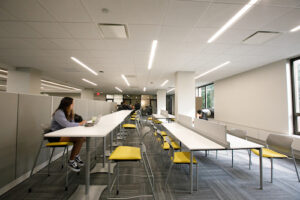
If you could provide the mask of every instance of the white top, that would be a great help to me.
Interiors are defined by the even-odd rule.
[[[127,116],[133,111],[130,110],[124,110],[116,112],[115,112],[101,117],[98,123],[91,127],[87,127],[81,126],[66,128],[46,134],[45,133],[45,137],[104,137],[108,135],[112,130],[122,123]]]
[[[157,119],[168,119],[175,118],[175,116],[173,115],[168,114],[168,116],[166,116],[159,114],[153,114],[153,117]]]
[[[192,130],[185,127],[175,122],[173,123],[163,124],[163,125],[168,131],[191,151],[196,150],[211,150],[224,149],[226,148],[206,138]]]
[[[258,148],[262,148],[263,146],[259,144],[249,141],[246,140],[229,134],[227,134],[227,140],[230,144],[230,149],[243,149]]]

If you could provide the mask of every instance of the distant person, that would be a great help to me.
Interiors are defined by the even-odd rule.
[[[141,103],[137,102],[134,107],[135,107],[135,110],[140,110],[141,105],[139,104]]]
[[[51,127],[51,131],[56,131],[64,128],[73,127],[84,125],[86,121],[81,119],[82,121],[78,123],[74,121],[74,115],[73,110],[74,102],[72,98],[68,97],[64,97],[61,101],[59,106],[53,114],[52,118]],[[68,166],[72,171],[79,172],[80,170],[80,166],[83,166],[84,164],[79,155],[82,145],[85,141],[85,138],[81,137],[63,137],[59,138],[52,138],[52,142],[72,142],[73,146],[68,164]]]

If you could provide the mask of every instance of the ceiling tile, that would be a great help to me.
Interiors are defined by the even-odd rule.
[[[23,40],[31,44],[38,49],[62,49],[54,43],[47,39],[25,39]]]
[[[145,40],[149,41],[157,39],[160,31],[160,26],[156,25],[136,25],[131,24],[127,26],[129,27],[128,28],[129,36],[130,40],[136,41],[137,40]]]
[[[51,39],[51,41],[52,41],[61,48],[64,49],[68,50],[72,50],[81,49],[82,48],[80,44],[76,41],[72,39]]]
[[[106,42],[105,44],[104,40],[96,39],[98,40],[84,39],[77,39],[77,41],[81,44],[84,49],[91,50],[101,50],[106,49]]]
[[[46,38],[71,38],[71,35],[65,30],[63,28],[60,24],[56,23],[38,22],[28,22],[27,24],[29,25],[38,32]]]
[[[11,37],[30,38],[38,38],[42,37],[40,34],[27,25],[22,22],[0,22],[0,29],[4,31],[0,34],[4,34],[6,35],[1,35],[1,37]]]
[[[91,20],[88,14],[82,4],[80,0],[62,0],[64,1],[58,0],[39,0],[44,7],[60,22],[91,22]]]
[[[24,1],[16,0],[1,0],[1,2],[0,7],[7,11],[12,15],[20,20],[33,21],[54,21],[53,17],[50,15],[48,13],[39,3],[37,0],[28,0]]]
[[[164,22],[164,25],[183,26],[191,27],[195,25],[201,16],[209,6],[209,2],[205,2],[185,1],[171,1],[170,5],[167,12]]]
[[[99,39],[100,37],[100,31],[97,25],[98,24],[90,23],[62,23],[62,24],[67,31],[75,38],[79,38],[94,39]]]

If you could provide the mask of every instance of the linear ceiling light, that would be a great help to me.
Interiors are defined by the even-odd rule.
[[[176,89],[174,88],[171,89],[166,92],[168,93],[172,91]]]
[[[155,55],[155,53],[158,41],[157,40],[153,40],[150,54],[149,59],[148,65],[148,69],[149,71],[152,67],[153,62]]]
[[[197,79],[210,73],[223,67],[229,64],[230,62],[231,61],[226,61],[228,62],[223,63],[212,69],[207,71],[208,72],[204,72],[204,73],[199,75],[193,78],[196,79]]]
[[[46,89],[44,88],[45,87],[56,89],[63,90],[67,90],[68,91],[72,89],[69,89],[57,86],[47,84],[43,83],[40,85],[43,86],[45,86],[43,87],[43,89]]]
[[[115,88],[115,89],[121,92],[123,92],[120,88],[116,87]]]
[[[54,85],[59,86],[70,89],[77,90],[82,90],[74,87],[71,87],[66,85],[60,84],[53,82],[45,80],[41,80],[42,83],[46,83]]]
[[[7,76],[5,75],[0,74],[0,78],[8,79],[7,78]]]
[[[6,85],[0,85],[0,87],[6,87]]]
[[[75,57],[71,57],[72,60],[80,65],[92,73],[97,76],[98,74],[93,70],[89,67],[76,58]]]
[[[144,93],[146,91],[146,87],[144,87],[143,89]]]
[[[97,86],[97,84],[84,78],[82,78],[82,80],[94,86]]]
[[[161,87],[162,87],[169,82],[167,81],[169,80],[165,80],[161,85]]]
[[[0,72],[5,73],[9,73],[5,70],[0,69]]]
[[[129,87],[130,85],[125,75],[123,73],[121,76],[124,80]]]
[[[210,43],[213,42],[215,40],[231,26],[240,18],[246,13],[246,11],[250,9],[258,0],[251,0],[240,10],[224,25],[206,42]]]
[[[300,30],[300,25],[290,30],[290,32],[295,32]]]

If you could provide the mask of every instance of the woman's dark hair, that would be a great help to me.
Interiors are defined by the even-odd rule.
[[[71,104],[73,104],[73,98],[69,97],[64,97],[61,101],[58,108],[57,108],[55,112],[60,109],[61,110],[63,111],[68,121],[72,121],[74,117],[73,112],[73,111],[72,109],[70,113],[68,113],[68,109]]]

